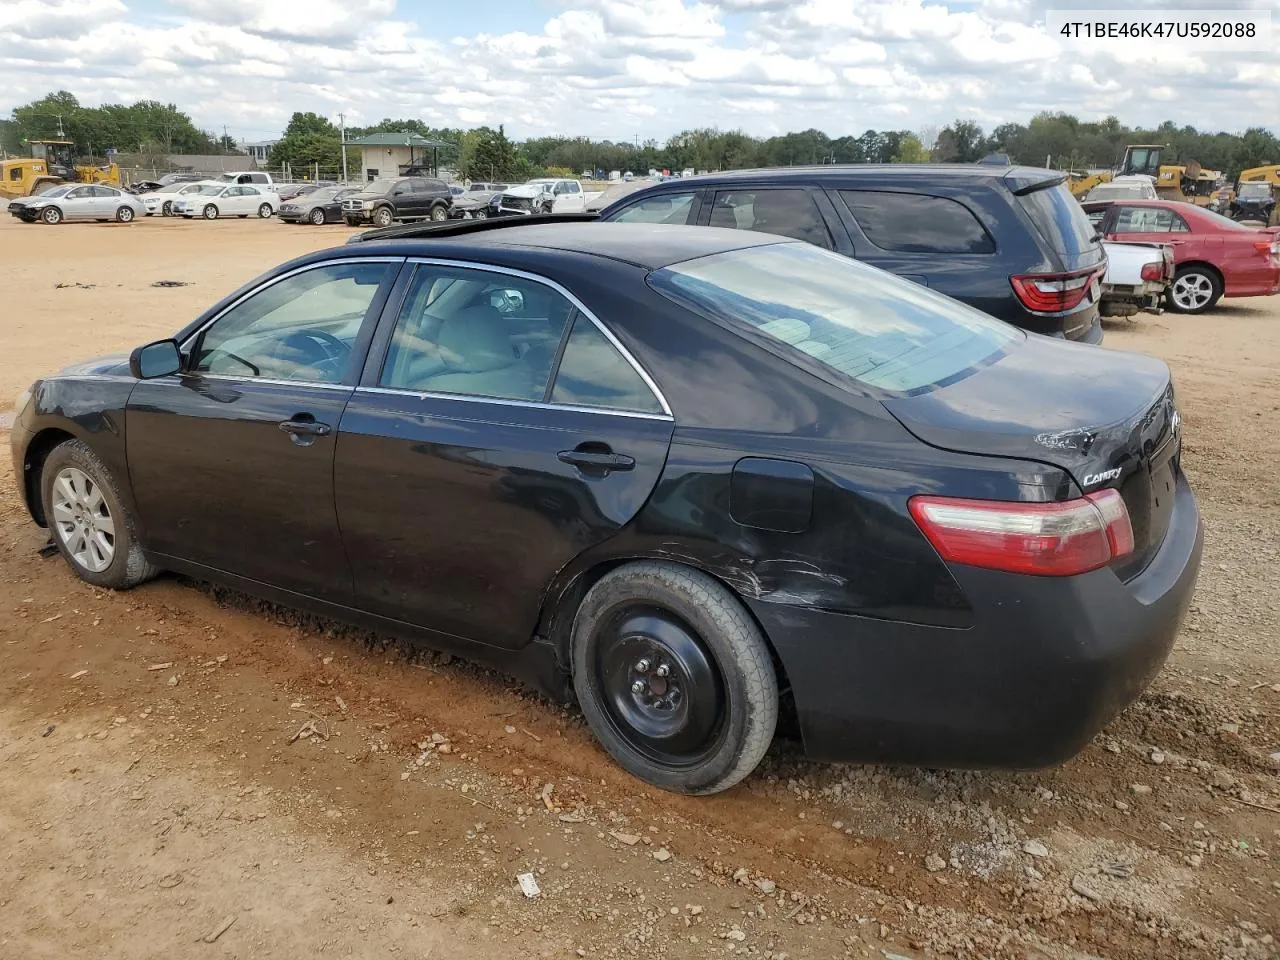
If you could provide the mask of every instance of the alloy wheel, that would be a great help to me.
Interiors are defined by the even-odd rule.
[[[1212,299],[1214,291],[1210,278],[1201,273],[1190,272],[1176,278],[1171,289],[1171,297],[1179,308],[1186,311],[1193,311],[1201,309]]]
[[[57,474],[53,484],[53,524],[59,538],[75,562],[91,573],[100,573],[108,568],[114,559],[116,542],[115,522],[99,485],[86,472],[74,467],[66,467]]]

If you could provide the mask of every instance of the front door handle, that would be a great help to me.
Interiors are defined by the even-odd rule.
[[[612,471],[629,471],[635,467],[635,458],[622,454],[592,450],[575,449],[562,451],[557,454],[558,459],[562,462],[576,466],[584,472],[606,474]]]
[[[305,445],[315,443],[316,436],[327,436],[332,432],[333,428],[327,424],[319,424],[312,418],[294,417],[294,420],[285,420],[280,425],[280,429],[287,433],[294,443]]]

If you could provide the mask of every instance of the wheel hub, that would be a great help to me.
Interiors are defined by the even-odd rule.
[[[694,765],[714,748],[721,730],[725,700],[724,685],[719,670],[694,631],[665,612],[631,611],[609,620],[598,635],[597,680],[605,708],[616,730],[637,750],[652,760],[675,766]]]
[[[94,573],[99,573],[108,568],[114,558],[115,546],[114,520],[99,485],[83,471],[73,467],[66,467],[54,479],[52,502],[53,523],[60,540],[77,564]]]

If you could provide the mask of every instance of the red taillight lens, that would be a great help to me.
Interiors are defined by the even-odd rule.
[[[1160,281],[1164,275],[1165,266],[1163,262],[1146,263],[1141,269],[1140,277],[1144,281]]]
[[[1134,551],[1133,533],[1125,503],[1117,491],[1109,488],[1069,502],[1039,503],[1005,502],[929,496],[915,496],[908,502],[911,515],[942,558],[946,561],[1016,573],[1050,576],[1070,576],[1094,570]]]
[[[1256,241],[1254,244],[1255,250],[1265,256],[1271,256],[1280,257],[1280,240],[1266,240],[1262,241]]]
[[[1027,309],[1037,312],[1054,313],[1073,309],[1083,301],[1094,278],[1106,272],[1092,269],[1087,271],[1061,274],[1037,274],[1015,275],[1010,278],[1015,294]]]

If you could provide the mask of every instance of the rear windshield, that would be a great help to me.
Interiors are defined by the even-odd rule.
[[[1064,183],[1039,189],[1018,197],[1023,209],[1051,249],[1062,255],[1075,256],[1091,251],[1097,247],[1096,230]]]
[[[806,243],[782,243],[730,251],[671,265],[649,275],[653,288],[695,311],[732,326],[747,325],[782,345],[866,385],[895,392],[915,392],[952,381],[998,358],[1021,334],[1016,328],[917,284]]]

